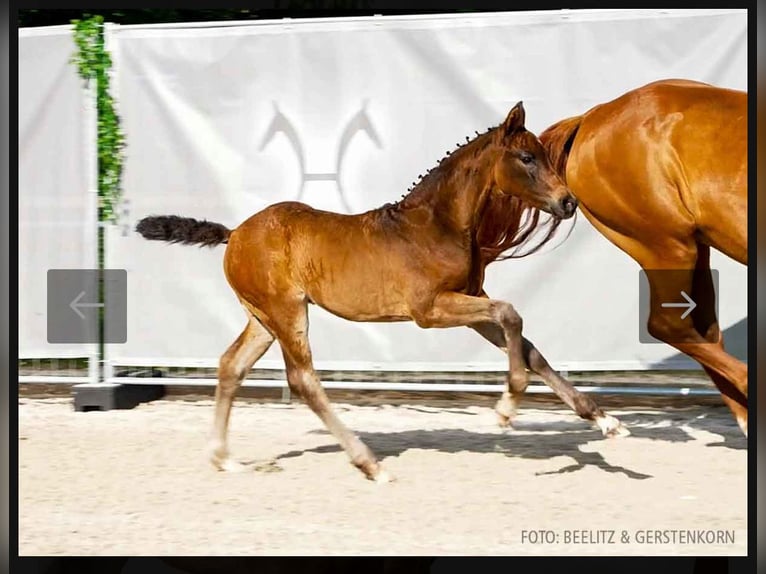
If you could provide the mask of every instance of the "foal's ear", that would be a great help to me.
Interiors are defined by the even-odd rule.
[[[524,127],[525,119],[525,112],[522,101],[519,101],[511,110],[508,114],[503,124],[503,135],[509,135]]]

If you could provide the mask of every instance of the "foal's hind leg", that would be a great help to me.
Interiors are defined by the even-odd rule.
[[[237,390],[249,371],[258,359],[268,350],[274,339],[272,335],[263,327],[255,317],[248,312],[248,324],[240,335],[221,357],[218,372],[218,382],[215,395],[215,407],[213,436],[211,442],[211,463],[220,470],[240,470],[242,466],[230,459],[227,441],[227,431],[232,404]]]
[[[523,338],[523,349],[525,360],[531,371],[541,376],[548,386],[574,411],[582,418],[596,423],[605,436],[626,436],[630,434],[629,430],[615,417],[604,413],[602,409],[587,395],[579,391],[568,381],[559,375],[549,364],[545,358],[529,339]],[[515,393],[510,389],[503,394],[496,407],[500,420],[500,426],[508,426],[512,421],[523,393]],[[474,330],[500,349],[506,352],[506,343],[503,331],[495,325],[489,323],[473,326]]]
[[[354,465],[362,471],[367,478],[379,482],[390,482],[394,478],[383,469],[370,449],[347,427],[343,424],[334,411],[314,369],[308,337],[308,318],[306,302],[301,302],[297,308],[288,310],[280,309],[279,322],[275,327],[275,333],[282,348],[285,362],[288,382],[290,389],[301,397],[335,437],[346,452]]]

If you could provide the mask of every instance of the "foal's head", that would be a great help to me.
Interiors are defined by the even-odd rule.
[[[492,174],[495,186],[505,194],[517,196],[531,205],[562,219],[570,218],[576,212],[577,200],[552,167],[547,153],[538,138],[524,128],[525,114],[522,102],[518,102],[512,109],[503,123],[495,129],[493,144],[498,148]]]

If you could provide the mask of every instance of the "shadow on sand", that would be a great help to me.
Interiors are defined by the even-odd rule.
[[[706,445],[741,450],[747,448],[747,442],[733,419],[729,420],[727,409],[717,409],[712,415],[709,409],[696,411],[625,413],[618,417],[631,430],[631,436],[617,439],[605,439],[597,429],[592,429],[587,422],[576,420],[537,422],[520,420],[513,429],[506,432],[480,432],[451,428],[431,430],[410,430],[390,432],[361,432],[357,435],[383,460],[387,457],[397,457],[410,449],[429,450],[445,453],[469,452],[476,453],[501,453],[510,458],[541,460],[565,455],[576,461],[557,470],[538,474],[560,474],[571,473],[589,467],[595,467],[610,473],[621,473],[632,479],[643,480],[653,476],[626,467],[610,464],[601,453],[582,449],[586,444],[600,440],[623,440],[648,439],[654,441],[677,443],[699,441],[685,429],[707,431],[722,437],[722,440]],[[338,444],[327,444],[312,448],[288,451],[275,457],[274,462],[311,453],[339,453],[342,449]],[[314,434],[330,434],[322,429],[310,432]]]

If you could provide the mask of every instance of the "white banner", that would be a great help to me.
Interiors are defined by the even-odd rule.
[[[96,122],[95,109],[70,59],[76,51],[71,26],[19,29],[19,116],[19,358],[87,357],[95,351],[95,345],[49,344],[47,338],[47,270],[52,269],[94,269],[97,265],[97,221]]]
[[[412,182],[467,136],[499,123],[518,100],[525,102],[528,128],[537,133],[556,121],[654,80],[671,77],[694,79],[743,90],[747,90],[747,13],[743,10],[600,10],[282,21],[254,23],[115,27],[112,38],[120,109],[127,138],[125,174],[126,218],[122,226],[109,230],[108,267],[128,269],[128,343],[108,346],[109,357],[115,364],[213,364],[245,326],[245,316],[222,273],[223,246],[211,250],[146,241],[131,229],[146,215],[174,214],[217,221],[233,228],[255,212],[280,200],[298,199],[321,209],[356,213],[399,199]],[[557,368],[579,370],[697,367],[665,344],[640,344],[638,317],[639,266],[599,234],[580,216],[568,241],[526,259],[490,265],[485,288],[492,297],[511,301],[525,318],[525,332]],[[312,306],[310,340],[318,369],[506,369],[507,362],[500,352],[467,328],[425,331],[412,324],[350,323]],[[746,316],[746,268],[715,254],[713,263],[720,272],[720,317],[724,328],[739,324]],[[281,354],[276,343],[256,366],[282,368]]]

